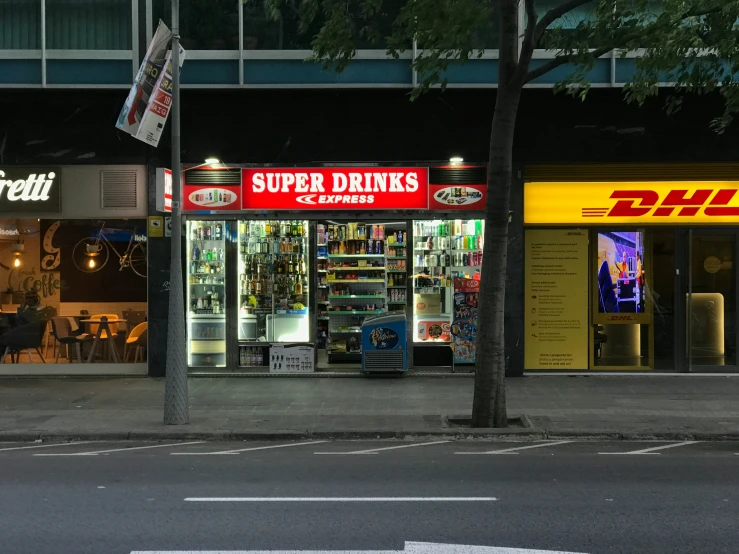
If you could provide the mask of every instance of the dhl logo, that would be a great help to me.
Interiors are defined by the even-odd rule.
[[[582,216],[589,218],[605,217],[624,218],[629,218],[650,216],[655,218],[676,216],[681,217],[693,217],[702,212],[707,217],[739,217],[739,206],[729,206],[739,189],[697,189],[690,194],[686,189],[670,190],[662,200],[659,192],[652,190],[616,190],[610,195],[610,199],[617,200],[611,208],[582,208]]]

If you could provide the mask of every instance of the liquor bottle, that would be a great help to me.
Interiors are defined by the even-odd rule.
[[[295,273],[295,268],[292,255],[290,257],[289,255],[288,268],[288,274],[293,275],[291,274]]]
[[[256,281],[256,287],[255,291],[257,295],[261,295],[263,292],[263,283],[261,277],[258,277]]]
[[[295,294],[298,295],[302,295],[303,293],[303,286],[302,282],[300,278],[297,278],[295,282]]]
[[[212,251],[208,249],[206,251],[206,256],[205,256],[207,261],[212,261],[213,259]]]
[[[304,230],[305,232],[304,226],[302,221],[299,221],[298,227],[299,235],[300,237],[305,236]]]
[[[393,275],[391,274],[389,274],[388,279],[388,283],[387,281],[388,287],[390,287],[394,286],[394,282]]]
[[[222,225],[221,223],[217,223],[215,227],[215,235],[214,239],[219,241],[222,240],[223,236],[223,230]]]
[[[196,242],[193,246],[192,255],[192,260],[195,261],[199,261],[200,257],[200,250]]]
[[[298,263],[298,268],[300,275],[305,275],[306,271],[306,267],[305,262],[303,255],[300,255],[299,264]]]
[[[210,264],[206,261],[204,269],[204,273],[210,273]]]

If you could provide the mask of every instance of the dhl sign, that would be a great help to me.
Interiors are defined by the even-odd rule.
[[[524,220],[525,224],[554,225],[566,224],[593,225],[638,224],[642,225],[675,224],[739,224],[739,181],[692,181],[688,182],[672,181],[659,182],[527,182],[524,186]]]

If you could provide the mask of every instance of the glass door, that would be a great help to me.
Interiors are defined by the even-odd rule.
[[[688,232],[688,258],[689,262],[686,299],[686,319],[688,371],[737,371],[736,349],[737,339],[736,314],[736,269],[734,262],[736,256],[737,242],[735,233],[694,231]]]

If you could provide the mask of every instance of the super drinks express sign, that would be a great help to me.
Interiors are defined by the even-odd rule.
[[[428,168],[304,168],[276,169],[250,168],[242,171],[242,209],[252,210],[370,210],[427,209],[429,204],[428,191]]]

